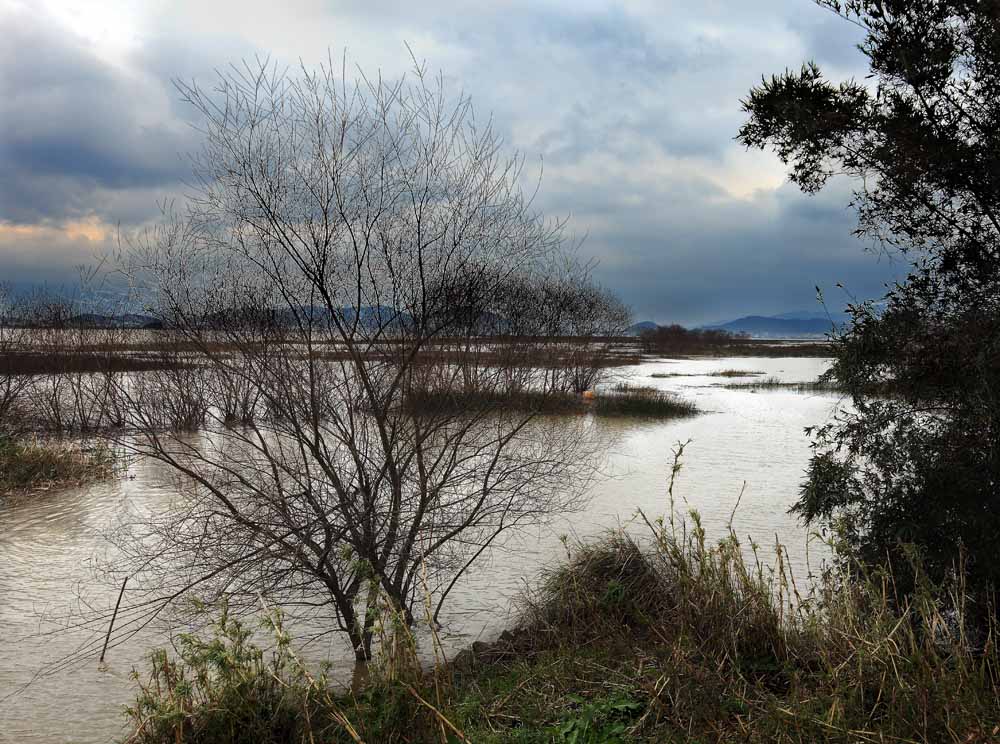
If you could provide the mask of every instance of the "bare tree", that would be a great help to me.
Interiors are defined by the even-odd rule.
[[[18,367],[16,362],[18,355],[23,354],[28,347],[29,333],[26,303],[8,286],[0,284],[0,429],[6,429],[12,426],[12,417],[16,406],[21,400],[30,380]]]
[[[421,69],[399,81],[364,78],[352,85],[330,68],[290,76],[262,63],[224,73],[213,91],[181,83],[178,88],[203,118],[204,149],[194,158],[195,182],[183,213],[170,213],[161,227],[132,241],[125,265],[136,289],[224,394],[244,403],[208,407],[206,429],[196,436],[165,432],[134,387],[125,388],[131,427],[141,433],[122,443],[171,467],[188,486],[172,513],[131,525],[122,535],[122,547],[161,595],[174,599],[187,590],[255,602],[259,592],[326,612],[351,639],[358,661],[371,657],[376,604],[386,602],[412,623],[416,599],[433,596],[436,615],[460,576],[507,530],[575,506],[588,472],[586,425],[496,406],[496,400],[515,386],[547,394],[547,372],[526,362],[549,345],[550,315],[566,326],[573,309],[560,293],[521,305],[515,288],[551,284],[574,263],[566,255],[563,223],[544,220],[521,187],[523,160],[506,154],[490,123],[476,120],[468,98],[448,96],[440,79],[429,79]],[[457,405],[410,405],[427,390],[452,396]],[[534,329],[483,357],[490,336]],[[569,272],[587,286],[586,270]]]
[[[62,433],[73,432],[87,434],[122,425],[125,420],[115,393],[123,382],[124,370],[130,366],[130,360],[123,355],[128,345],[131,330],[124,326],[119,313],[109,309],[96,298],[85,298],[82,292],[75,296],[64,296],[39,291],[21,299],[21,320],[22,352],[6,359],[23,373],[21,395],[26,404],[25,416],[36,430]]]
[[[572,276],[545,288],[542,305],[550,310],[551,334],[570,338],[560,364],[554,369],[553,382],[558,389],[579,393],[590,390],[605,380],[607,371],[614,361],[612,350],[615,337],[620,337],[631,322],[631,311],[614,295],[605,289]]]

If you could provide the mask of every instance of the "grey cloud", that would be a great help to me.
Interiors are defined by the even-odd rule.
[[[242,60],[268,57],[268,51],[230,34],[199,34],[195,36],[177,36],[159,31],[150,36],[135,56],[135,63],[153,80],[157,81],[163,88],[170,115],[190,126],[198,123],[195,109],[184,102],[173,84],[174,80],[188,83],[195,81],[201,84],[211,84],[215,80],[216,72],[232,65],[240,65]],[[185,142],[186,152],[198,145],[192,132]]]
[[[469,4],[458,11],[451,1],[338,3],[304,1],[304,6],[258,14],[237,4],[208,8],[195,1],[171,3],[144,31],[143,44],[122,69],[102,61],[89,46],[41,15],[22,13],[0,21],[6,44],[0,49],[0,221],[49,224],[95,214],[111,223],[138,224],[154,215],[156,200],[178,192],[189,168],[178,154],[197,148],[191,112],[168,83],[176,77],[212,84],[212,69],[272,50],[280,65],[339,56],[341,45],[368,70],[403,70],[408,56],[403,41],[472,97],[479,115],[493,114],[497,128],[533,162],[543,158],[546,170],[538,205],[556,216],[570,214],[577,233],[589,233],[583,251],[599,259],[598,277],[632,304],[640,317],[697,324],[749,312],[775,312],[812,307],[815,285],[841,282],[861,296],[876,294],[901,268],[881,263],[850,235],[855,217],[845,209],[850,193],[842,184],[811,199],[788,187],[737,200],[718,181],[738,147],[732,140],[743,118],[739,101],[762,77],[814,58],[836,76],[863,72],[857,30],[804,0],[739,3],[723,0],[623,2],[596,9],[574,1]],[[72,262],[82,245],[47,246],[39,243],[0,246],[0,271],[40,277]]]
[[[732,139],[742,119],[740,100],[763,75],[798,66],[809,57],[838,70],[861,57],[855,49],[857,30],[804,0],[782,0],[768,4],[664,2],[653,12],[628,11],[618,5],[598,11],[541,4],[516,5],[506,13],[486,12],[459,25],[429,21],[434,38],[472,50],[476,64],[455,73],[475,91],[477,106],[499,113],[500,122],[529,120],[542,134],[516,144],[555,161],[569,161],[595,149],[607,149],[623,157],[634,157],[647,140],[673,154],[721,159],[732,146]],[[782,34],[799,42],[790,49],[766,44],[767,35]]]
[[[864,39],[864,32],[856,26],[843,20],[827,10],[823,15],[813,14],[798,14],[791,17],[789,26],[801,35],[809,58],[818,61],[828,72],[840,75],[864,75],[867,69],[857,47]]]
[[[5,39],[0,64],[4,72],[0,86],[0,154],[0,220],[16,223],[55,222],[96,214],[108,220],[116,217],[101,210],[106,192],[175,185],[187,170],[180,153],[189,149],[193,139],[188,129],[166,113],[165,92],[160,82],[145,75],[142,70],[121,70],[98,58],[88,46],[42,16],[14,11],[0,19],[0,34]]]
[[[711,183],[687,178],[684,189],[671,182],[635,184],[629,188],[620,184],[612,209],[603,212],[603,191],[577,183],[569,191],[549,194],[554,210],[572,201],[587,215],[614,215],[613,221],[602,218],[592,226],[583,250],[600,261],[595,273],[599,279],[629,301],[639,318],[688,324],[702,324],[750,313],[777,313],[794,309],[815,309],[815,286],[821,286],[831,309],[840,309],[853,297],[881,296],[885,283],[898,278],[905,267],[873,252],[851,235],[856,216],[845,207],[849,197],[849,183],[835,183],[830,191],[810,198],[789,185],[744,201],[726,196]]]

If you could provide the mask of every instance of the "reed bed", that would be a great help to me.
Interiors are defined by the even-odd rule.
[[[593,402],[593,411],[595,415],[609,417],[628,417],[664,419],[694,415],[699,412],[696,405],[673,394],[648,387],[618,384],[607,393],[597,395]]]
[[[751,391],[782,390],[807,393],[812,392],[844,392],[844,387],[834,380],[821,378],[815,381],[807,382],[783,381],[773,376],[758,380],[746,382],[730,383],[723,385],[726,389]]]
[[[653,373],[649,377],[656,379],[683,377],[717,377],[732,378],[758,376],[762,376],[767,373],[760,371],[756,371],[736,369],[727,369],[723,370],[705,373]]]
[[[604,392],[600,392],[591,398],[571,393],[558,393],[526,390],[507,391],[503,390],[464,390],[456,389],[434,390],[425,389],[409,391],[403,403],[415,413],[429,415],[469,411],[483,412],[491,410],[502,411],[534,412],[540,414],[591,414],[603,417],[640,417],[664,419],[697,414],[698,410],[695,405],[674,395],[648,387],[636,387],[620,384]]]
[[[710,373],[709,376],[730,378],[734,377],[757,376],[761,376],[765,374],[764,372],[760,371],[736,369],[725,369],[720,371]]]
[[[114,474],[117,462],[113,452],[103,444],[39,439],[22,439],[0,434],[0,498],[23,495],[108,478]]]

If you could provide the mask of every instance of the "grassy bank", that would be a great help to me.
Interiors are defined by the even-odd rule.
[[[20,495],[103,479],[111,475],[115,468],[115,458],[105,445],[85,445],[80,442],[34,439],[21,439],[0,434],[0,498]]]
[[[782,555],[774,572],[749,559],[733,535],[711,545],[696,521],[685,530],[662,523],[651,524],[651,539],[640,545],[620,532],[576,549],[566,563],[548,572],[524,602],[520,626],[493,644],[477,644],[445,665],[421,671],[407,632],[386,622],[389,652],[373,665],[369,685],[357,694],[335,693],[324,678],[309,675],[293,654],[278,617],[268,616],[278,647],[270,657],[249,645],[245,627],[225,618],[212,638],[185,637],[177,661],[157,652],[131,714],[133,744],[241,742],[573,742],[577,744],[619,742],[992,742],[1000,735],[999,661],[993,633],[967,633],[961,587],[923,586],[906,601],[894,596],[891,575],[844,568],[828,573],[809,596],[798,596]]]

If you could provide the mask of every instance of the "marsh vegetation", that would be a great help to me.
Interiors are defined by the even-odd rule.
[[[655,379],[662,379],[674,377],[696,377],[700,376],[732,378],[760,376],[765,374],[764,372],[751,370],[745,370],[733,368],[709,372],[702,375],[690,372],[680,373],[655,373],[649,376]]]
[[[13,437],[0,432],[0,499],[27,496],[54,489],[83,484],[112,477],[119,466],[116,456],[101,442],[63,441],[52,439]]]
[[[279,613],[261,613],[275,650],[268,655],[249,642],[249,627],[224,615],[211,634],[184,636],[176,659],[157,651],[139,677],[140,693],[129,711],[132,733],[125,741],[137,744],[323,740],[333,742],[654,742],[691,740],[692,731],[720,742],[992,741],[997,733],[1000,663],[992,632],[967,621],[962,584],[936,585],[925,579],[915,594],[897,595],[891,571],[845,563],[802,592],[777,545],[777,571],[765,567],[755,545],[750,560],[733,532],[715,543],[694,515],[650,521],[643,540],[616,531],[595,542],[572,546],[564,563],[549,568],[522,600],[518,624],[492,644],[479,644],[449,660],[439,651],[430,667],[421,662],[407,624],[387,613],[378,624],[385,638],[364,691],[345,692],[309,672],[293,651]]]
[[[845,388],[835,380],[827,378],[821,378],[817,380],[806,382],[786,381],[776,377],[765,377],[761,379],[744,382],[737,382],[727,383],[723,385],[726,389],[751,391],[752,392],[766,390],[783,390],[806,393],[813,392],[846,392]]]

